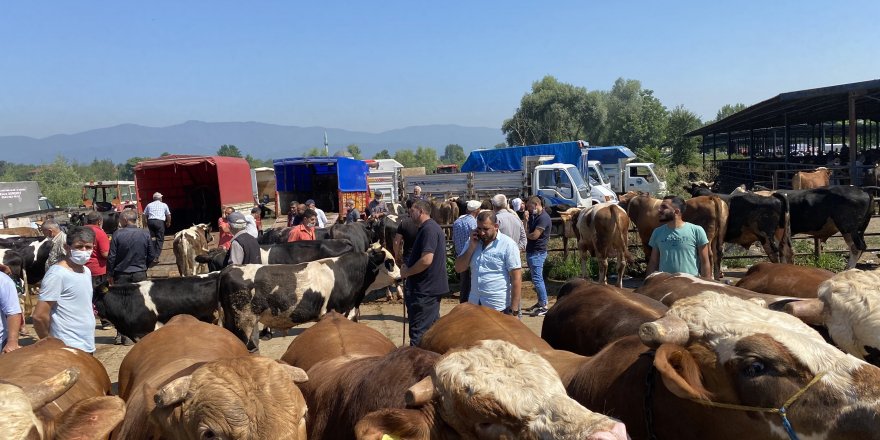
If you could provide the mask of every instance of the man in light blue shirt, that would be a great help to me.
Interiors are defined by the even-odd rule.
[[[19,332],[22,322],[22,314],[14,281],[5,272],[0,272],[0,347],[4,353],[13,351],[19,348]]]
[[[452,236],[456,257],[466,252],[472,231],[476,229],[477,225],[476,217],[480,209],[480,201],[472,200],[466,203],[467,213],[459,217],[453,224],[453,229]],[[467,302],[471,288],[471,274],[469,269],[460,275],[460,303]]]
[[[157,191],[153,196],[153,201],[144,207],[144,216],[147,220],[147,224],[151,237],[155,242],[154,251],[153,255],[155,256],[154,261],[147,263],[158,263],[164,242],[165,230],[171,226],[171,214],[168,205],[162,201],[163,195]]]
[[[67,257],[51,267],[42,280],[39,298],[33,314],[34,327],[40,339],[51,336],[61,340],[66,345],[92,354],[95,350],[95,327],[96,323],[92,308],[92,283],[90,270],[85,265],[91,256],[94,246],[95,232],[86,226],[68,231],[66,245]]]
[[[499,234],[498,221],[494,212],[486,211],[477,215],[477,227],[473,232],[467,250],[456,258],[455,267],[456,272],[461,273],[470,268],[471,274],[471,292],[468,301],[521,317],[520,303],[521,295],[521,260],[518,244],[504,234]]]

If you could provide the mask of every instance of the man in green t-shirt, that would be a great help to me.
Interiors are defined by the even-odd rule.
[[[666,196],[662,201],[658,209],[661,225],[653,231],[649,243],[652,250],[647,270],[648,274],[658,271],[673,273],[685,273],[706,278],[711,278],[711,267],[709,257],[708,240],[705,232],[702,227],[686,222],[682,218],[682,214],[686,208],[684,200],[677,196]]]

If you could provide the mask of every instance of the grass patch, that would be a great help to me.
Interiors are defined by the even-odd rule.
[[[560,253],[553,253],[549,255],[545,263],[545,278],[560,281],[566,281],[581,276],[581,266],[579,257],[573,252],[569,254],[568,258],[564,258]],[[588,271],[591,277],[598,272],[596,262],[591,260],[587,266]]]
[[[847,260],[846,256],[840,254],[822,253],[817,257],[813,255],[803,255],[795,257],[795,264],[820,268],[831,271],[836,273],[845,270],[847,265]]]

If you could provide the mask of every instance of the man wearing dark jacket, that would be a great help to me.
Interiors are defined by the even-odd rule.
[[[246,231],[247,223],[245,216],[238,212],[233,212],[227,218],[231,231],[234,235],[232,240],[230,249],[227,255],[227,260],[225,265],[232,264],[262,264],[260,249],[257,239]]]
[[[149,232],[136,226],[137,218],[137,212],[133,210],[124,210],[120,216],[120,228],[113,234],[107,259],[107,273],[111,275],[113,283],[132,283],[147,280],[148,263],[156,260],[155,248],[152,244]]]

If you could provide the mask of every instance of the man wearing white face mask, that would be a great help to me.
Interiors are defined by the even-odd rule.
[[[90,353],[95,352],[95,319],[92,309],[92,287],[91,272],[85,265],[90,258],[94,248],[95,232],[87,227],[73,228],[67,235],[65,247],[67,256],[49,269],[42,280],[39,298],[33,314],[34,327],[40,340],[49,336],[60,339],[66,345]]]
[[[312,209],[307,209],[303,215],[304,219],[302,223],[291,230],[288,237],[288,242],[292,242],[304,240],[315,240],[315,228],[317,224],[317,214]]]

